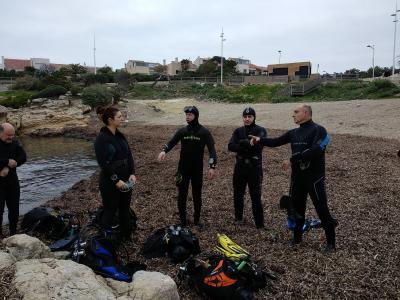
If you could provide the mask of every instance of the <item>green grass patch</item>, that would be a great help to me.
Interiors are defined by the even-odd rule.
[[[176,83],[168,85],[157,85],[153,87],[150,85],[136,85],[130,90],[129,97],[140,99],[167,99],[181,97],[191,97],[201,99],[215,100],[223,102],[236,103],[272,103],[314,101],[331,101],[361,99],[376,99],[394,97],[400,93],[400,89],[394,84],[387,80],[376,80],[370,83],[361,81],[346,81],[324,84],[320,88],[305,96],[292,97],[288,96],[282,96],[279,92],[288,85],[258,85],[236,86],[225,86],[210,84],[180,83]]]
[[[12,90],[14,91],[8,91],[0,92],[0,105],[2,106],[14,108],[19,108],[27,104],[28,101],[32,96],[35,92],[33,91],[22,91],[18,90],[16,91]]]

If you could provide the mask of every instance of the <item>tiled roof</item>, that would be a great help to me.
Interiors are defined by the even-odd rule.
[[[31,62],[30,60],[18,59],[13,59],[5,58],[4,61],[4,66],[6,70],[10,70],[23,71],[25,67],[30,66],[31,66]]]

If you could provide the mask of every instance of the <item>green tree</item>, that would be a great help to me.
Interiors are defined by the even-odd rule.
[[[103,74],[109,74],[113,72],[112,68],[108,66],[104,66],[106,67],[99,68],[97,71],[98,73]]]
[[[167,70],[167,66],[165,65],[158,65],[154,67],[154,72],[161,74],[165,74]]]

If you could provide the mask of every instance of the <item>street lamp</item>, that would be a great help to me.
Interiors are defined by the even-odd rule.
[[[371,48],[372,50],[372,79],[374,79],[374,55],[375,45],[368,45],[365,47]]]
[[[397,4],[396,2],[396,7],[395,12],[390,15],[394,17],[393,23],[394,21],[394,36],[393,53],[393,60],[392,75],[396,74],[395,73],[395,60],[396,42],[396,32],[398,19],[397,18],[397,12],[399,12],[400,10],[397,9]]]
[[[282,51],[280,50],[278,50],[279,56],[279,63],[280,65]]]
[[[221,37],[221,86],[223,83],[223,42],[227,40],[223,38],[225,37],[224,36],[223,27],[222,30],[220,37]]]

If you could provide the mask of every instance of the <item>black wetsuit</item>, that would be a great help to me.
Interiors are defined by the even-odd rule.
[[[297,243],[301,242],[302,229],[305,219],[305,215],[307,195],[309,195],[321,220],[323,227],[325,231],[328,244],[335,246],[335,226],[337,222],[331,215],[327,203],[327,199],[325,185],[325,149],[329,141],[329,136],[324,128],[310,120],[299,127],[288,131],[280,137],[272,139],[268,138],[261,139],[260,144],[271,147],[275,147],[290,143],[292,152],[291,163],[292,172],[291,181],[291,189],[290,193],[293,200],[294,207],[296,211],[302,218],[296,221],[296,226],[294,232],[294,242]]]
[[[233,176],[234,198],[235,220],[242,220],[243,216],[243,206],[244,194],[246,189],[246,185],[248,185],[252,204],[252,209],[255,223],[257,228],[262,228],[264,225],[263,209],[261,201],[261,186],[263,177],[262,164],[262,152],[263,146],[259,144],[251,147],[250,142],[249,135],[259,136],[257,137],[265,138],[267,135],[265,128],[258,126],[254,122],[250,125],[238,128],[234,131],[229,143],[228,146],[229,151],[236,152],[236,162]]]
[[[203,170],[203,159],[205,145],[208,149],[210,158],[209,167],[214,168],[217,162],[215,147],[213,138],[209,130],[201,125],[195,119],[195,121],[177,131],[171,140],[162,147],[163,151],[168,152],[180,141],[181,143],[181,148],[180,157],[177,174],[177,184],[179,192],[178,199],[178,207],[180,219],[182,224],[186,224],[186,204],[189,186],[190,181],[192,186],[192,193],[194,205],[194,223],[199,224],[202,202],[201,194],[202,192]]]
[[[108,229],[113,225],[113,219],[117,211],[118,211],[122,237],[129,237],[131,230],[129,223],[129,208],[132,195],[132,191],[126,192],[122,192],[116,187],[116,183],[120,180],[126,182],[130,175],[135,175],[134,162],[129,145],[125,137],[120,131],[116,130],[115,136],[107,127],[102,127],[97,137],[95,144],[95,151],[97,160],[101,170],[99,181],[99,186],[103,204],[104,212],[101,220],[103,228]]]
[[[19,215],[20,186],[16,170],[16,168],[9,168],[9,172],[7,176],[0,178],[0,234],[2,224],[5,205],[7,205],[8,213],[10,236],[16,233]],[[0,140],[0,170],[9,165],[8,164],[10,158],[17,162],[17,167],[26,162],[27,157],[22,145],[15,139],[10,143],[6,143]]]

